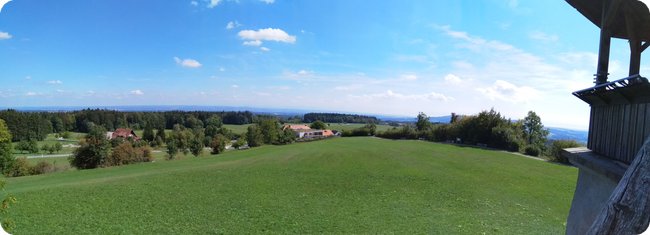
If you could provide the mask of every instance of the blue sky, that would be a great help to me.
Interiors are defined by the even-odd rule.
[[[474,114],[492,107],[513,119],[523,118],[529,109],[536,111],[547,126],[587,129],[589,106],[572,96],[571,92],[591,86],[596,68],[599,29],[564,1],[511,0],[411,1],[360,1],[216,0],[132,1],[95,0],[42,1],[37,0],[14,0],[5,4],[0,13],[0,107],[44,106],[171,105],[205,105],[266,107],[414,116],[420,111],[434,117],[451,113]],[[610,80],[626,77],[628,52],[627,41],[613,40]],[[650,69],[642,62],[642,75]]]

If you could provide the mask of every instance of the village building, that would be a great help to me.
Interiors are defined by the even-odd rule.
[[[308,125],[300,124],[299,125],[293,124],[288,124],[284,126],[283,125],[283,130],[289,129],[293,131],[295,133],[296,137],[300,139],[305,138],[321,138],[334,136],[336,135],[335,131],[329,130],[328,129],[324,130],[311,129]]]
[[[119,128],[112,132],[107,132],[106,134],[106,138],[110,140],[117,138],[122,138],[127,139],[131,138],[136,141],[140,139],[140,137],[138,137],[132,129],[126,128]]]

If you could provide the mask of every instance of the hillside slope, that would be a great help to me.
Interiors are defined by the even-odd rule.
[[[507,153],[418,141],[395,141],[372,138],[338,138],[329,140],[283,146],[267,146],[210,157],[150,163],[104,169],[76,171],[9,179],[8,190],[20,200],[11,210],[11,216],[17,223],[16,234],[137,233],[183,233],[404,233],[466,234],[487,233],[528,234],[563,234],[577,173],[576,169],[529,159]]]

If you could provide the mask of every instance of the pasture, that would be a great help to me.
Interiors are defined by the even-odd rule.
[[[366,137],[340,138],[281,146],[267,146],[204,157],[185,157],[181,160],[156,162],[101,169],[69,171],[28,177],[8,178],[7,191],[16,196],[19,202],[10,208],[10,216],[17,223],[15,234],[103,234],[140,233],[185,234],[208,233],[395,233],[472,234],[489,233],[524,234],[562,234],[564,230],[577,175],[575,168],[530,159],[509,153],[419,141],[397,141]]]

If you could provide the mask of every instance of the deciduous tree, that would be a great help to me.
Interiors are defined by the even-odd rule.
[[[5,175],[11,170],[15,162],[15,160],[12,155],[12,138],[11,134],[4,121],[4,120],[0,119],[0,171]]]

